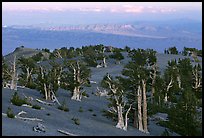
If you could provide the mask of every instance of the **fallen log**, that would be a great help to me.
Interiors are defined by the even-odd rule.
[[[20,106],[32,108],[32,106],[27,104],[23,104]]]
[[[37,102],[48,105],[55,105],[55,103],[50,103],[43,101],[39,99],[36,99]]]
[[[28,114],[24,111],[19,112],[16,116],[15,114],[15,118],[24,120],[35,121],[41,121],[42,122],[44,120],[36,118],[30,118],[22,117],[19,115],[24,114]],[[2,116],[7,117],[7,114],[3,113],[2,112]]]
[[[60,107],[61,105],[54,93],[55,92],[50,91],[52,92],[53,101],[54,103],[56,101]]]
[[[63,134],[70,136],[79,136],[74,134],[73,134],[63,130],[58,129],[57,131]]]
[[[15,118],[16,118],[24,120],[35,121],[44,121],[42,119],[34,118],[30,118],[22,117],[19,115],[24,114],[28,114],[24,111],[19,112],[16,116],[15,114]]]
[[[7,114],[3,113],[2,112],[2,116],[7,117]]]

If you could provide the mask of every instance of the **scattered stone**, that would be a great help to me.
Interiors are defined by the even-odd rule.
[[[45,126],[40,123],[38,123],[36,127],[33,127],[33,131],[41,133],[42,132],[47,132],[45,130]]]

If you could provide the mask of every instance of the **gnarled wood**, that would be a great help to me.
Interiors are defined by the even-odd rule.
[[[63,134],[70,136],[79,136],[77,135],[63,130],[58,129],[57,131]]]

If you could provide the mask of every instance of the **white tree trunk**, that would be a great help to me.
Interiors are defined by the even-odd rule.
[[[131,104],[125,115],[125,125],[123,129],[126,131],[127,131],[128,121],[128,115],[132,105]]]
[[[12,71],[12,78],[11,82],[10,89],[15,90],[17,90],[17,75],[16,71],[17,73],[16,68],[16,56],[14,56],[13,66]]]
[[[151,86],[152,84],[151,91],[151,104],[153,104],[153,100],[155,91],[155,87],[156,77],[157,73],[156,75],[157,71],[157,67],[156,62],[153,66],[153,72],[154,73],[150,72],[150,78],[152,79],[152,83]]]
[[[146,93],[146,80],[142,80],[143,94],[143,123],[144,131],[145,133],[149,133],[147,127],[147,108]]]
[[[43,86],[44,86],[45,98],[47,101],[48,99],[48,94],[46,84],[44,82]]]
[[[192,73],[193,73],[194,80],[194,84],[193,89],[197,90],[195,91],[197,92],[199,87],[203,87],[201,85],[201,77],[199,77],[199,73],[196,67],[195,71],[194,69]]]
[[[80,87],[75,87],[73,92],[73,96],[71,98],[72,100],[81,101],[81,98]]]
[[[168,93],[170,88],[174,86],[172,85],[173,81],[173,78],[171,76],[171,79],[167,87],[167,89],[165,95],[164,101],[167,102],[168,101],[168,97],[167,93]]]
[[[141,88],[139,84],[137,93],[138,99],[138,124],[139,130],[143,132],[143,129],[142,116],[141,106],[142,98]]]
[[[103,59],[103,66],[106,68],[107,67],[106,58],[105,56]]]
[[[177,79],[178,85],[181,90],[181,79],[179,74],[177,77]]]
[[[120,103],[117,107],[118,118],[118,122],[116,126],[116,128],[123,129],[124,129],[124,119],[122,113],[123,115],[122,107]]]

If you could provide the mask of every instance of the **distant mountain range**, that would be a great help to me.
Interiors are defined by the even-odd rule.
[[[184,46],[189,47],[194,47],[200,49],[202,45],[202,23],[192,20],[175,20],[177,21],[165,22],[137,22],[122,24],[100,24],[80,25],[76,25],[46,26],[42,25],[22,26],[2,26],[3,34],[3,53],[8,53],[7,51],[19,46],[22,45],[33,48],[46,48],[53,49],[65,46],[70,47],[68,46],[78,47],[86,45],[102,44],[106,45],[110,45],[118,47],[122,47],[127,46],[134,48],[152,48],[160,52],[164,49],[174,45],[181,50]]]

